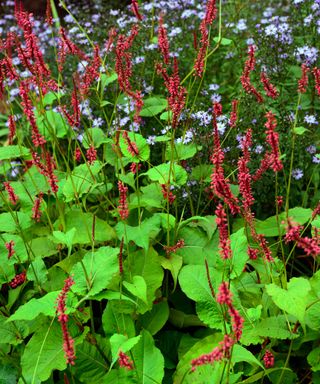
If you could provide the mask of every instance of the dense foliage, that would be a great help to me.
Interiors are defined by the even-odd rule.
[[[320,85],[319,50],[316,45],[320,32],[320,0],[260,1],[185,0],[135,1],[124,11],[110,9],[97,0],[91,10],[59,2],[68,16],[60,20],[53,1],[48,1],[46,20],[37,20],[17,2],[6,0],[6,13],[0,21],[0,140],[0,261],[0,384],[69,383],[166,383],[320,383],[320,278],[319,131]]]

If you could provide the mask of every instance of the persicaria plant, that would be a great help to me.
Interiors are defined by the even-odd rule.
[[[122,384],[293,383],[320,383],[319,365],[320,297],[320,231],[319,148],[320,70],[318,41],[320,32],[320,4],[318,0],[241,2],[186,0],[132,1],[125,7],[109,0],[84,3],[47,0],[42,18],[31,14],[19,1],[5,0],[0,18],[0,266],[1,304],[0,382],[28,384],[47,383]]]

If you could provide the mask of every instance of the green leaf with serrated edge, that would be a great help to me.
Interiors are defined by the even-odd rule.
[[[140,317],[140,321],[143,328],[150,332],[151,335],[154,335],[161,330],[166,323],[169,317],[169,309],[168,302],[166,301],[162,301],[153,305],[152,310],[147,312]]]
[[[21,344],[28,335],[29,334],[29,330],[28,323],[24,321],[17,321],[13,323],[7,321],[7,317],[0,315],[0,339],[2,344],[7,344],[16,345]]]
[[[92,244],[93,213],[86,213],[76,208],[71,208],[66,214],[64,218],[64,223],[65,225],[64,232],[67,232],[73,228],[77,229],[73,241],[74,244]],[[111,239],[115,238],[115,234],[114,230],[107,222],[100,219],[101,218],[95,217],[95,241],[98,242],[110,241]],[[54,224],[54,229],[59,230],[63,224],[62,220],[58,219]]]
[[[52,234],[55,241],[56,242],[59,244],[63,244],[67,246],[69,252],[68,255],[72,254],[71,253],[73,242],[74,237],[77,229],[73,228],[66,233],[60,232],[62,231],[53,231]]]
[[[278,316],[272,316],[268,318],[261,320],[257,325],[252,325],[251,323],[245,322],[243,332],[241,339],[241,343],[245,345],[256,344],[260,343],[263,339],[268,338],[283,340],[289,339],[293,339],[299,337],[298,333],[294,335],[288,327],[287,318],[283,315]]]
[[[42,314],[53,317],[56,313],[56,303],[58,295],[62,291],[54,291],[48,293],[44,296],[38,299],[34,298],[19,307],[14,314],[9,317],[7,321],[26,320],[31,320],[35,319],[38,315]],[[67,300],[67,307],[69,313],[75,311],[71,308],[75,305],[76,301],[75,297],[69,292]]]
[[[28,342],[22,356],[21,361],[22,373],[27,383],[34,383],[40,381],[46,381],[50,376],[53,370],[57,369],[61,371],[66,368],[66,360],[64,356],[62,332],[60,324],[56,321],[52,321],[50,324],[46,324],[37,331]]]
[[[91,251],[86,253],[82,261],[74,266],[71,271],[75,283],[72,287],[72,291],[76,293],[86,294],[92,296],[107,288],[112,279],[119,271],[118,260],[119,248],[104,247],[100,247],[97,251],[93,252]]]
[[[137,133],[131,132],[127,132],[129,138],[132,143],[135,143],[138,149],[138,154],[136,155],[137,154],[132,155],[131,151],[128,148],[128,143],[126,139],[125,139],[121,133],[119,140],[119,144],[121,151],[126,158],[130,159],[130,162],[134,162],[138,163],[141,160],[146,161],[149,159],[150,155],[150,148],[145,138],[141,135]]]
[[[143,248],[147,251],[149,248],[150,241],[156,238],[159,233],[161,229],[160,227],[161,219],[159,216],[152,216],[152,217],[143,221],[140,226],[134,227],[127,225],[122,222],[120,222],[116,225],[115,229],[119,239],[124,238],[125,245],[132,241],[137,245],[142,248]]]
[[[171,144],[167,143],[166,149],[165,158],[167,161],[172,159],[175,160],[185,160],[193,157],[197,153],[198,149],[197,145],[194,143],[187,144],[179,143],[175,143],[174,146],[173,155],[172,152]]]
[[[42,258],[51,256],[58,253],[58,249],[56,244],[48,237],[43,236],[43,237],[34,238],[28,242],[28,246],[32,251],[32,253]]]
[[[221,333],[218,333],[211,335],[204,338],[195,343],[180,359],[173,377],[173,384],[183,384],[185,379],[191,371],[192,366],[191,365],[192,360],[197,358],[204,354],[210,353],[214,348],[221,341],[223,337]]]
[[[187,173],[184,168],[177,164],[164,163],[152,168],[146,172],[141,175],[147,175],[152,181],[156,181],[162,184],[167,184],[169,180],[172,185],[178,185],[183,186],[187,181],[188,177]],[[170,174],[170,180],[168,179]]]
[[[179,283],[182,290],[188,297],[196,302],[197,313],[201,321],[202,321],[210,327],[223,330],[223,316],[211,292],[206,273],[206,269],[204,265],[188,265],[183,267],[179,274]],[[215,287],[214,276],[214,269],[210,266],[209,271],[212,284]]]
[[[64,184],[62,190],[67,202],[77,199],[90,191],[97,182],[97,178],[96,177],[99,173],[103,166],[103,165],[100,161],[96,161],[91,165],[87,164],[82,164],[74,168],[70,176],[69,174]]]
[[[110,343],[112,356],[112,359],[111,368],[119,357],[119,352],[127,353],[128,352],[140,341],[141,337],[141,335],[132,338],[128,338],[128,337],[122,334],[113,334],[110,339]]]
[[[161,383],[164,376],[164,359],[159,349],[155,347],[153,338],[148,331],[144,330],[141,333],[141,337],[140,341],[136,344],[132,350],[133,359],[136,371],[139,378],[139,382],[142,384],[150,384]]]
[[[103,144],[106,143],[112,143],[111,139],[107,137],[103,130],[100,128],[97,127],[93,128],[88,128],[85,132],[83,136],[82,144],[84,148],[88,149],[92,144],[96,150],[98,148]]]
[[[275,304],[281,309],[290,314],[294,316],[298,319],[303,327],[305,323],[305,313],[308,302],[308,297],[311,290],[311,286],[308,280],[302,277],[300,278],[293,278],[288,282],[286,290],[281,288],[275,284],[271,284],[266,286],[266,290],[269,296],[271,296]]]
[[[27,158],[31,157],[29,149],[25,147],[16,145],[13,145],[9,146],[4,146],[0,147],[0,160],[9,160],[21,157],[23,158]]]
[[[119,333],[127,336],[130,338],[135,336],[135,328],[133,320],[130,314],[123,313],[120,304],[121,300],[112,300],[108,301],[107,305],[102,315],[102,326],[104,331],[107,336],[111,336],[112,334]]]
[[[145,305],[145,307],[139,306],[139,313],[143,314],[144,313],[152,308],[152,304],[156,297],[155,293],[161,286],[164,274],[163,270],[161,266],[161,262],[157,253],[152,247],[147,252],[140,250],[136,252],[131,252],[126,261],[124,269],[125,272],[124,277],[125,280],[130,280],[130,276],[135,275],[139,275],[143,277],[147,285],[147,299],[148,305]],[[126,265],[130,266],[130,274],[126,272],[127,268]]]
[[[176,288],[176,285],[179,272],[181,270],[183,262],[183,258],[177,254],[173,253],[174,254],[171,254],[167,257],[162,257],[161,260],[161,264],[164,269],[170,270],[174,283],[173,290],[177,289]]]
[[[103,351],[104,356],[109,356],[110,347],[109,343],[107,339],[98,334],[95,334],[95,340],[91,343],[85,339],[82,344],[77,346],[76,351],[76,363],[74,367],[75,372],[75,376],[83,383],[91,383],[98,384],[102,383],[104,378],[109,370],[109,365],[99,351]]]
[[[128,281],[123,281],[123,285],[131,294],[135,296],[141,300],[146,304],[147,304],[147,288],[146,283],[143,277],[141,276],[133,276],[132,281],[132,283],[126,282]]]

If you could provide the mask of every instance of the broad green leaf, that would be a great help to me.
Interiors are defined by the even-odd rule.
[[[320,347],[317,347],[310,352],[307,357],[307,360],[310,365],[313,372],[315,372],[320,371]]]
[[[44,107],[50,105],[52,105],[54,101],[59,100],[63,95],[63,93],[61,92],[49,92],[43,97],[42,102],[42,103]]]
[[[77,346],[76,351],[76,363],[74,367],[76,374],[77,379],[81,382],[85,384],[90,383],[99,384],[103,383],[103,379],[107,373],[109,368],[109,365],[99,351],[103,351],[104,355],[108,355],[110,350],[109,342],[98,334],[96,334],[94,339],[92,339],[90,343],[88,340],[84,340],[82,344]]]
[[[56,321],[49,323],[45,323],[32,337],[29,341],[24,350],[21,360],[22,373],[27,383],[36,383],[46,381],[50,376],[53,370],[58,370],[63,371],[66,367],[66,360],[64,356],[63,343],[63,339],[60,324]]]
[[[0,336],[1,344],[6,344],[17,345],[23,342],[26,337],[28,336],[29,332],[29,328],[26,322],[21,321],[17,321],[13,323],[7,321],[7,317],[0,315]]]
[[[227,46],[231,44],[232,44],[233,41],[227,38],[221,38],[220,40],[220,44],[223,46]],[[219,37],[215,37],[214,39],[213,37],[213,41],[217,43],[219,42]]]
[[[231,260],[227,260],[230,264],[230,278],[233,279],[239,277],[243,271],[246,264],[249,258],[247,253],[248,247],[247,238],[244,231],[244,228],[243,228],[234,233],[230,236],[231,244],[232,256]]]
[[[211,335],[204,338],[195,343],[180,359],[173,377],[173,384],[181,384],[185,383],[185,379],[189,377],[191,381],[187,382],[191,384],[192,382],[197,383],[197,379],[201,379],[201,375],[199,378],[198,374],[194,375],[191,372],[192,367],[191,364],[192,360],[197,358],[204,354],[210,353],[218,344],[222,340],[222,336],[220,333],[218,333]],[[196,369],[195,373],[198,371]]]
[[[266,291],[272,298],[275,304],[281,309],[290,314],[294,316],[298,319],[303,327],[305,323],[305,313],[308,302],[309,293],[311,290],[311,286],[308,280],[302,277],[298,278],[293,277],[289,282],[287,286],[287,290],[281,288],[275,284],[271,284],[266,286]]]
[[[199,149],[195,143],[186,144],[180,143],[175,143],[174,146],[174,150],[172,155],[172,151],[171,144],[167,144],[165,157],[167,161],[170,160],[185,160],[194,157],[198,150]]]
[[[151,311],[149,311],[142,315],[140,319],[142,327],[148,331],[149,331],[151,335],[154,335],[161,330],[166,323],[169,317],[169,309],[168,302],[166,301],[162,301],[154,304]]]
[[[155,347],[153,338],[148,331],[144,330],[141,333],[141,337],[140,341],[136,344],[132,350],[134,365],[138,375],[140,384],[150,384],[161,383],[164,376],[164,359],[159,349]]]
[[[128,352],[138,343],[141,338],[141,335],[131,338],[128,339],[125,335],[121,334],[113,334],[110,339],[110,343],[112,356],[112,360],[111,367],[115,363],[118,358],[119,352],[127,353]]]
[[[76,230],[77,229],[73,228],[66,233],[64,233],[60,231],[53,231],[53,233],[52,234],[56,242],[58,242],[58,244],[63,244],[67,246],[70,254],[72,248],[74,236],[75,236]]]
[[[93,252],[91,251],[86,253],[82,261],[78,263],[72,268],[71,273],[75,282],[75,283],[72,287],[72,291],[76,293],[87,294],[92,296],[107,288],[112,279],[119,271],[118,260],[119,248],[104,247],[100,247],[97,251]]]
[[[223,329],[223,317],[214,297],[212,295],[208,281],[205,266],[197,265],[187,265],[182,268],[179,275],[179,283],[182,290],[188,297],[196,302],[197,313],[201,321],[202,321],[212,328],[219,329]],[[215,286],[214,277],[214,270],[211,266],[209,269],[212,285]]]
[[[66,199],[66,202],[69,202],[79,198],[85,194],[90,192],[97,183],[98,183],[96,177],[99,173],[103,166],[100,161],[96,161],[91,165],[87,164],[82,164],[74,168],[71,175],[68,176],[66,181],[63,186],[63,193]]]
[[[29,215],[23,212],[17,212],[19,211],[10,213],[8,212],[0,214],[0,232],[11,232],[9,233],[21,232],[21,230],[26,230],[31,227],[33,223],[32,222],[31,215]]]
[[[141,300],[145,303],[147,303],[147,288],[146,283],[143,277],[141,276],[133,276],[133,281],[134,282],[130,283],[126,281],[123,282],[124,287],[133,295],[140,299]]]
[[[18,372],[17,367],[15,367],[6,363],[0,363],[0,384],[16,384],[18,381]]]
[[[169,321],[169,322],[177,328],[201,327],[205,326],[205,324],[201,321],[197,315],[191,314],[187,314],[179,310],[173,309],[175,308],[170,308]]]
[[[125,157],[129,158],[131,163],[132,162],[138,162],[141,160],[146,161],[149,159],[150,155],[150,148],[145,138],[141,135],[137,133],[131,132],[127,132],[128,136],[131,142],[135,143],[138,149],[138,155],[132,155],[132,154],[128,149],[128,144],[126,140],[124,138],[122,134],[120,135],[119,144],[121,151]]]
[[[26,320],[31,320],[35,319],[38,315],[42,314],[46,316],[51,316],[51,317],[55,316],[56,312],[56,304],[58,296],[61,291],[54,291],[48,293],[44,296],[38,299],[34,298],[19,307],[14,314],[9,317],[7,321]],[[72,306],[75,304],[75,300],[73,296],[69,292],[67,302],[67,307],[69,311],[72,310]]]
[[[113,82],[117,80],[118,76],[116,72],[111,72],[113,73],[107,74],[102,73],[100,77],[101,85],[102,90],[105,90],[105,87]]]
[[[8,160],[17,158],[22,157],[22,158],[26,158],[30,157],[30,152],[28,148],[22,146],[16,145],[12,145],[10,146],[4,146],[0,147],[0,161],[4,160]]]
[[[108,138],[101,128],[96,127],[94,128],[90,128],[85,131],[82,142],[82,144],[87,150],[93,143],[93,145],[95,149],[99,148],[102,144],[106,143],[110,143],[113,141],[109,138]]]
[[[107,336],[111,336],[112,334],[119,333],[127,336],[130,338],[135,336],[135,328],[133,320],[131,315],[124,313],[121,309],[120,300],[108,300],[107,306],[102,315],[102,326],[104,331]]]
[[[175,253],[174,253],[172,254],[171,254],[167,257],[162,257],[161,260],[161,264],[164,269],[170,270],[174,283],[173,291],[174,289],[175,291],[178,276],[179,272],[181,269],[183,262],[183,258]]]
[[[134,227],[127,225],[122,222],[120,222],[116,225],[115,229],[119,239],[124,238],[125,245],[132,241],[137,245],[142,248],[143,248],[147,251],[149,248],[150,240],[154,240],[157,236],[161,229],[160,227],[161,219],[159,216],[152,216],[152,217],[143,221],[140,226]]]
[[[73,240],[74,244],[92,244],[92,238],[93,214],[82,212],[80,209],[74,208],[69,210],[66,214],[64,218],[65,227],[63,232],[67,232],[73,228],[77,229]],[[115,238],[115,234],[114,230],[107,222],[100,219],[101,218],[96,217],[95,222],[95,241],[98,242],[110,241],[111,239]],[[54,229],[60,229],[63,224],[60,218],[54,224]]]
[[[231,362],[234,364],[240,362],[246,362],[252,365],[253,366],[259,366],[263,369],[263,365],[261,363],[252,353],[242,346],[238,344],[235,344],[232,350]]]
[[[161,190],[161,186],[157,183],[151,183],[145,187],[141,187],[141,191],[139,194],[135,193],[130,195],[129,204],[129,208],[132,209],[139,207],[154,208],[162,208],[164,199]]]
[[[47,280],[47,269],[45,264],[42,258],[40,257],[36,257],[36,259],[29,265],[27,273],[27,279],[30,281],[34,281],[37,285],[39,284],[42,286]]]
[[[161,184],[166,184],[169,182],[174,185],[184,185],[187,181],[188,177],[187,173],[184,168],[177,164],[163,163],[158,166],[151,168],[145,173],[142,175],[146,175],[153,181],[157,181]]]
[[[127,270],[126,266],[131,266],[127,269],[130,270],[130,274],[125,272],[125,280],[130,280],[130,276],[135,275],[139,275],[143,277],[147,285],[147,299],[148,305],[145,305],[145,309],[139,304],[139,313],[144,313],[151,309],[154,301],[156,297],[156,292],[161,286],[164,274],[159,256],[152,247],[147,252],[143,250],[140,250],[136,252],[131,252],[127,259],[124,270]]]
[[[211,180],[210,175],[211,177],[212,169],[212,165],[208,164],[202,164],[197,166],[195,166],[192,170],[192,174],[191,172],[192,178],[193,179],[202,182],[210,182]]]
[[[167,99],[160,97],[154,96],[148,98],[144,100],[144,105],[140,113],[140,116],[145,117],[150,117],[154,116],[158,114],[167,108],[168,102],[167,104]]]
[[[62,138],[66,136],[71,129],[64,119],[61,114],[52,110],[47,110],[49,111],[45,111],[44,115],[37,115],[37,125],[41,134],[48,140],[56,140],[56,138]]]
[[[172,120],[172,111],[167,111],[165,112],[164,112],[160,115],[160,119],[163,120],[168,121]]]

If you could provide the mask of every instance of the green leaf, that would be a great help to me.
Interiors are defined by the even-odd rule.
[[[39,131],[47,140],[56,140],[56,138],[62,138],[66,136],[71,129],[64,119],[60,113],[50,110],[45,111],[44,115],[38,115],[36,120]]]
[[[18,381],[18,372],[17,368],[13,366],[6,363],[1,363],[0,368],[0,384],[16,384]]]
[[[29,332],[29,328],[26,322],[21,321],[17,321],[14,323],[8,322],[6,317],[2,315],[0,315],[0,336],[1,344],[6,344],[17,345],[23,342],[26,337],[28,336]]]
[[[226,262],[230,263],[230,278],[233,279],[240,276],[243,271],[246,264],[249,258],[247,253],[248,247],[247,238],[244,231],[244,228],[243,228],[234,233],[230,236],[231,242],[232,258]]]
[[[124,139],[123,135],[121,135],[119,140],[119,144],[121,151],[125,157],[129,158],[131,162],[138,162],[141,160],[146,161],[149,159],[150,155],[150,148],[145,138],[141,135],[137,133],[131,132],[127,132],[129,138],[131,142],[135,143],[137,147],[139,152],[138,155],[134,155],[133,157],[132,153],[128,150],[128,145],[126,140]]]
[[[232,44],[233,41],[227,38],[221,38],[220,40],[220,44],[223,46],[227,46],[231,44]],[[214,39],[213,37],[213,41],[217,43],[219,42],[219,37],[215,37]]]
[[[301,127],[295,127],[293,128],[293,132],[298,135],[303,135],[304,133],[310,131],[304,127],[300,126]]]
[[[109,74],[101,74],[100,78],[101,84],[101,89],[104,90],[106,86],[117,80],[118,76],[116,72],[113,72]]]
[[[164,112],[160,115],[160,119],[163,120],[168,121],[172,120],[172,111],[167,111],[165,112]]]
[[[266,291],[272,298],[275,304],[281,309],[294,316],[298,319],[303,327],[305,323],[305,313],[308,302],[309,293],[311,290],[311,286],[308,280],[302,277],[300,278],[291,278],[287,286],[287,290],[281,288],[275,284],[270,284],[266,286]]]
[[[112,143],[112,140],[108,138],[101,128],[95,127],[97,128],[90,128],[85,131],[83,138],[82,144],[87,150],[93,143],[93,145],[95,149],[99,148],[102,144],[107,143]]]
[[[125,238],[125,245],[132,241],[140,247],[145,249],[147,251],[149,248],[149,241],[155,239],[161,229],[160,227],[161,219],[159,216],[152,216],[152,217],[143,221],[140,226],[134,227],[127,225],[122,222],[120,222],[116,225],[115,229],[119,239]]]
[[[212,169],[212,165],[208,164],[200,164],[202,165],[195,166],[192,170],[192,171],[191,175],[192,179],[202,182],[210,182],[211,180],[210,175],[211,177]]]
[[[75,283],[72,287],[72,291],[76,293],[87,294],[92,296],[107,288],[112,279],[119,271],[118,260],[119,248],[104,247],[100,247],[97,251],[93,252],[91,251],[86,253],[82,261],[78,263],[72,268],[71,273],[73,276]]]
[[[170,163],[164,163],[150,169],[142,175],[146,175],[153,181],[157,181],[161,184],[166,184],[169,182],[174,185],[184,185],[187,181],[188,177],[187,173],[183,167],[174,163],[170,165]],[[170,174],[170,179],[168,178]]]
[[[163,111],[163,110],[167,108],[167,99],[159,97],[154,96],[148,98],[144,100],[144,104],[143,108],[140,113],[140,116],[145,117],[151,117],[156,115]]]
[[[242,346],[238,344],[235,344],[232,350],[231,362],[234,364],[240,362],[246,362],[253,366],[259,366],[262,368],[264,368],[260,361],[255,357],[252,353]]]
[[[75,236],[76,230],[77,229],[73,228],[66,233],[64,233],[60,231],[53,231],[53,233],[52,234],[55,240],[58,244],[63,244],[67,246],[69,250],[69,254],[70,253],[72,248],[74,236]]]
[[[26,158],[30,157],[30,152],[28,148],[22,146],[16,145],[13,145],[9,146],[4,146],[0,147],[0,160],[8,160],[17,158],[22,157],[22,158]]]
[[[41,314],[52,317],[55,316],[56,310],[56,303],[58,295],[62,291],[53,291],[38,299],[34,298],[19,307],[14,314],[9,317],[7,321],[26,320],[32,320]],[[74,297],[69,293],[67,301],[67,307],[70,311],[75,303],[74,302]]]
[[[130,283],[126,281],[123,282],[124,287],[132,294],[147,304],[147,288],[146,283],[143,277],[141,276],[133,276],[133,281],[134,282]]]
[[[139,313],[144,313],[151,309],[154,301],[156,297],[155,293],[161,286],[164,274],[163,270],[161,266],[161,262],[158,255],[152,247],[147,252],[143,250],[140,250],[136,252],[131,252],[126,262],[125,267],[126,265],[130,266],[130,274],[125,272],[125,279],[130,281],[130,276],[135,275],[139,275],[143,277],[147,285],[147,300],[148,304],[143,307],[139,304]],[[126,267],[124,269],[126,272]]]
[[[71,175],[68,176],[66,181],[63,186],[63,193],[66,199],[66,203],[78,199],[85,194],[89,193],[97,183],[96,177],[99,173],[103,166],[100,161],[96,161],[91,165],[86,163],[78,166],[74,168]]]
[[[30,281],[35,281],[37,285],[39,283],[40,285],[44,284],[47,280],[47,269],[45,264],[42,258],[40,257],[36,257],[36,258],[30,265],[27,272],[27,279]]]
[[[93,213],[87,213],[80,211],[82,210],[75,208],[71,208],[66,214],[64,218],[65,227],[63,232],[67,232],[74,228],[76,229],[76,233],[73,240],[73,244],[92,244]],[[115,238],[115,234],[114,230],[107,222],[100,219],[101,218],[96,217],[95,222],[95,242],[102,242],[109,241],[114,238]],[[63,224],[60,218],[54,224],[54,229],[60,229]]]
[[[37,330],[28,343],[25,348],[21,359],[22,373],[27,383],[34,383],[40,381],[46,381],[50,376],[53,370],[57,369],[61,371],[66,368],[66,360],[64,356],[62,335],[61,328],[57,321],[54,321],[49,324],[47,323],[38,330]]]
[[[195,143],[186,144],[180,143],[175,143],[174,146],[174,150],[172,155],[172,151],[171,144],[167,144],[165,158],[167,161],[172,159],[175,160],[185,160],[194,157],[198,150],[199,149]]]
[[[111,366],[113,366],[119,356],[118,356],[120,351],[124,353],[126,353],[132,349],[140,340],[141,339],[141,335],[132,338],[128,338],[122,334],[113,334],[110,339],[110,343],[112,356],[112,361]]]
[[[80,381],[86,384],[89,383],[99,384],[103,383],[103,379],[107,373],[109,367],[103,357],[99,351],[99,348],[106,355],[108,355],[110,348],[109,344],[106,339],[102,337],[97,333],[91,345],[90,341],[84,340],[82,344],[77,346],[76,351],[76,362],[75,366],[76,376]]]
[[[112,334],[119,333],[128,336],[129,338],[135,336],[135,328],[133,320],[130,314],[123,313],[119,300],[109,300],[106,308],[103,313],[102,318],[102,326],[104,331],[107,336],[111,336]]]
[[[148,331],[149,331],[151,335],[154,335],[161,330],[166,323],[169,317],[169,309],[168,302],[166,301],[162,301],[154,304],[151,311],[149,311],[142,315],[140,319],[142,327]]]
[[[211,292],[207,278],[205,265],[187,265],[182,268],[179,275],[179,283],[182,290],[190,299],[196,301],[197,305],[196,304],[197,313],[200,319],[211,328],[219,329],[223,330],[223,316]],[[213,278],[214,274],[214,270],[211,266],[209,269],[212,285],[215,286]]]
[[[144,330],[141,333],[141,337],[140,341],[136,344],[132,350],[133,357],[135,368],[139,377],[139,383],[144,384],[150,384],[161,383],[164,376],[164,359],[159,349],[155,347],[153,338],[148,331]]]
[[[19,211],[11,213],[8,212],[0,214],[0,232],[8,232],[13,233],[17,232],[18,233],[31,227],[33,223],[32,222],[31,215],[29,215],[23,212],[17,212]]]
[[[310,365],[313,372],[315,372],[320,371],[320,347],[317,347],[310,352],[307,357],[307,360]]]
[[[181,269],[183,262],[183,258],[177,254],[173,253],[174,254],[171,254],[167,257],[162,257],[161,260],[161,264],[164,269],[170,270],[172,277],[174,281],[174,285],[173,290],[175,290],[178,276],[179,272]]]
[[[59,100],[63,95],[63,93],[61,92],[49,92],[43,97],[42,102],[42,103],[44,107],[50,105],[52,105],[54,101]]]

